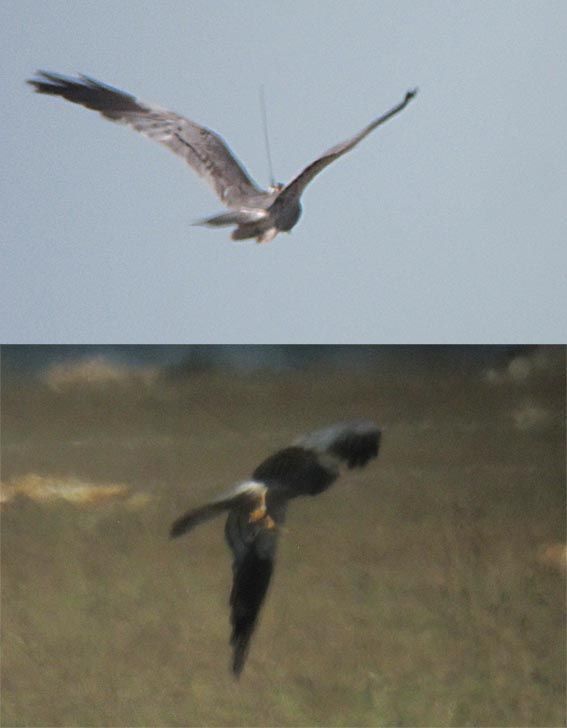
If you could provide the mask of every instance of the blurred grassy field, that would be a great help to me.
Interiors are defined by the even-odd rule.
[[[445,368],[352,371],[320,368],[274,373],[196,372],[185,377],[56,388],[15,378],[3,386],[3,479],[10,482],[29,473],[125,485],[152,497],[144,507],[120,501],[85,509],[59,501],[41,503],[20,497],[6,504],[2,516],[2,726],[369,725],[452,725],[556,726],[565,724],[565,579],[558,565],[545,557],[547,547],[565,542],[565,390],[563,358],[554,352],[553,365],[523,381],[487,382],[477,370],[452,372]],[[174,543],[166,538],[170,521],[183,510],[248,474],[263,457],[313,427],[360,416],[373,418],[385,427],[381,459],[317,498],[292,503],[274,578],[243,677],[236,683],[229,673],[228,602],[231,571],[219,520]]]

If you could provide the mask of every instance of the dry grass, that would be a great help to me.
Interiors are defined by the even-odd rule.
[[[56,391],[42,384],[11,382],[3,391],[3,477],[11,481],[31,473],[103,483],[125,483],[132,491],[153,494],[144,508],[128,509],[119,501],[86,510],[62,501],[37,503],[22,496],[8,503],[2,516],[2,724],[6,726],[359,725],[561,725],[565,724],[564,573],[541,555],[565,541],[564,381],[560,366],[527,382],[490,384],[475,373],[310,371],[237,377],[217,372],[135,386],[111,382]],[[381,460],[320,497],[293,503],[274,580],[244,675],[238,684],[228,674],[228,598],[230,568],[220,522],[209,524],[179,543],[167,541],[168,524],[182,509],[249,472],[261,458],[309,427],[353,416],[371,416],[386,426]],[[516,427],[513,414],[527,399],[550,415],[527,429]]]

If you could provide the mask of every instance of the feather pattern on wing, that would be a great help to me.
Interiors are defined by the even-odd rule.
[[[215,132],[173,112],[140,101],[131,95],[84,75],[73,78],[38,70],[36,78],[28,81],[38,93],[62,97],[69,101],[99,112],[106,118],[129,126],[147,137],[160,143],[185,160],[194,171],[207,182],[222,202],[231,212],[202,219],[196,224],[212,227],[235,226],[231,234],[233,241],[255,238],[258,243],[268,243],[280,232],[290,232],[297,223],[301,214],[300,198],[306,186],[327,166],[353,148],[377,127],[402,110],[415,95],[416,91],[409,91],[402,102],[385,114],[375,120],[353,137],[334,146],[309,165],[287,185],[274,184],[266,191],[258,187],[221,137]]]
[[[60,96],[72,102],[99,112],[108,119],[127,125],[149,138],[159,142],[184,159],[194,171],[206,181],[226,206],[235,208],[251,203],[256,195],[261,197],[268,195],[254,183],[224,141],[217,133],[173,112],[143,103],[131,95],[84,75],[79,75],[79,81],[52,73],[37,71],[38,80],[29,81],[38,93]]]

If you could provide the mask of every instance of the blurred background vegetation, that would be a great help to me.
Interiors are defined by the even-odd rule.
[[[69,349],[7,348],[2,358],[2,724],[6,726],[365,725],[475,725],[544,726],[565,725],[565,351],[560,348],[503,349],[343,348],[192,349],[161,362],[158,349]],[[317,498],[297,500],[291,506],[274,577],[243,677],[236,683],[229,672],[228,609],[231,569],[220,520],[206,525],[178,542],[168,541],[169,523],[184,510],[249,474],[264,457],[310,429],[353,417],[370,417],[384,427],[380,459]]]

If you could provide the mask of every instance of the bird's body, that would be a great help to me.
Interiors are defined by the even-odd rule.
[[[259,612],[270,582],[280,529],[285,519],[288,501],[299,496],[319,494],[331,486],[340,474],[340,466],[362,467],[379,453],[380,431],[374,423],[366,420],[336,424],[299,438],[294,444],[271,455],[254,470],[251,480],[240,483],[218,498],[205,505],[190,511],[175,521],[170,532],[172,537],[180,536],[196,526],[224,512],[228,512],[225,528],[225,537],[233,555],[233,584],[230,597],[233,656],[232,668],[236,676],[242,671]]]
[[[229,212],[200,220],[197,224],[213,227],[235,226],[231,236],[233,240],[256,238],[257,242],[269,242],[280,232],[288,232],[295,226],[301,214],[300,198],[307,184],[329,164],[350,150],[378,126],[402,110],[417,92],[409,91],[404,100],[390,111],[374,121],[352,138],[331,148],[303,170],[287,185],[276,184],[264,191],[254,182],[220,136],[214,132],[180,115],[140,101],[131,95],[83,75],[76,80],[56,74],[38,71],[38,78],[29,81],[38,93],[60,96],[72,102],[100,112],[107,119],[127,125],[146,136],[164,145],[187,162],[191,168],[209,184]]]

